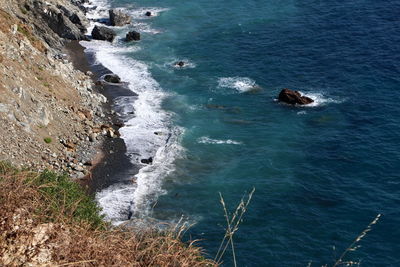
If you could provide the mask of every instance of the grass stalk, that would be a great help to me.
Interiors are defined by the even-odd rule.
[[[219,193],[220,198],[220,202],[224,211],[224,215],[227,225],[225,233],[218,250],[216,255],[214,259],[217,263],[221,263],[223,257],[229,245],[231,246],[232,253],[234,266],[236,267],[237,265],[235,249],[233,239],[234,234],[236,233],[239,228],[239,225],[242,223],[244,214],[246,213],[248,205],[250,204],[252,197],[255,191],[254,187],[251,192],[247,196],[246,201],[244,195],[230,218],[229,214],[228,209],[224,199],[221,193]]]

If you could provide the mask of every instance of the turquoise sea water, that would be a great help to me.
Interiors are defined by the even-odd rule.
[[[238,266],[305,266],[312,260],[314,267],[332,263],[377,214],[383,214],[380,221],[361,243],[362,247],[348,255],[349,260],[362,260],[362,266],[400,266],[400,216],[400,137],[399,101],[400,97],[400,22],[398,14],[400,1],[306,1],[282,0],[218,1],[204,0],[192,1],[119,0],[106,2],[112,7],[124,7],[135,16],[134,25],[116,29],[122,38],[128,29],[136,29],[142,32],[142,42],[127,45],[120,39],[106,51],[118,51],[117,58],[102,56],[99,60],[116,73],[148,92],[147,88],[156,88],[160,109],[148,111],[167,112],[156,128],[171,131],[176,144],[159,163],[168,162],[157,176],[150,179],[149,169],[140,194],[130,187],[106,209],[111,215],[121,201],[125,205],[135,205],[139,198],[147,200],[141,204],[154,207],[144,215],[164,221],[178,220],[182,215],[195,225],[188,231],[188,238],[198,239],[211,258],[215,255],[224,233],[225,221],[218,194],[222,193],[228,206],[233,209],[243,195],[254,187],[256,191],[235,239]],[[309,107],[292,107],[280,104],[274,100],[283,88],[295,89],[315,99],[316,103]],[[135,148],[141,145],[129,139],[136,132],[125,130],[122,135]],[[171,65],[178,60],[189,61],[189,67],[179,70]],[[142,16],[145,10],[159,11],[156,16],[149,18]],[[232,266],[232,258],[229,250],[224,259],[226,266]],[[145,114],[142,118],[149,125],[156,119]],[[139,207],[135,206],[133,213],[140,213]]]

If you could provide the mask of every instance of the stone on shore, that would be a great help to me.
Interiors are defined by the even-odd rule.
[[[141,159],[141,163],[146,164],[152,164],[153,163],[153,159],[154,158],[150,157],[147,159]]]
[[[314,102],[314,100],[308,97],[304,96],[303,96],[297,91],[292,90],[288,89],[283,89],[280,93],[278,99],[281,103],[282,102],[293,105],[306,105]]]
[[[93,39],[99,40],[103,40],[111,42],[113,41],[116,35],[116,34],[113,30],[106,27],[100,26],[95,26],[92,32],[92,35]]]
[[[110,11],[109,9],[110,24],[113,26],[122,26],[131,23],[132,17],[124,12],[120,9],[111,9]]]
[[[141,36],[139,32],[133,31],[131,31],[127,33],[126,36],[126,41],[139,41],[141,38]]]
[[[104,80],[107,82],[112,83],[121,83],[121,80],[119,76],[115,74],[108,74],[104,76]]]

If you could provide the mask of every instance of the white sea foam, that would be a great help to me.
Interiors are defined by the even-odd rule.
[[[255,81],[249,78],[245,77],[227,77],[223,78],[218,79],[218,87],[223,88],[227,88],[234,89],[240,93],[251,91],[257,88],[258,87]]]
[[[157,199],[159,195],[165,193],[162,189],[163,178],[174,171],[174,160],[183,153],[183,149],[180,145],[180,138],[184,129],[174,126],[171,122],[172,114],[161,109],[162,102],[168,95],[151,76],[147,65],[142,62],[126,56],[124,54],[134,48],[121,47],[116,43],[98,41],[84,42],[80,43],[90,52],[94,54],[96,61],[116,74],[125,82],[129,83],[128,88],[137,94],[137,97],[131,98],[133,102],[127,102],[127,98],[116,99],[114,105],[122,105],[121,113],[128,111],[135,110],[134,117],[125,122],[125,126],[119,130],[127,148],[127,154],[134,164],[140,164],[141,159],[153,158],[152,164],[143,166],[135,177],[137,184],[124,184],[114,185],[98,193],[96,197],[108,219],[116,223],[128,219],[129,209],[133,217],[147,217],[151,211],[151,205]]]
[[[122,221],[128,219],[132,203],[132,197],[135,191],[137,185],[133,184],[119,184],[113,185],[100,192],[96,194],[96,199],[99,204],[102,208],[106,219],[113,222],[117,224]]]
[[[243,143],[238,141],[227,139],[228,140],[223,140],[213,139],[206,136],[204,136],[197,139],[198,144],[199,143],[206,144],[223,144],[236,145],[240,145]]]
[[[106,19],[109,17],[109,13],[110,5],[108,1],[109,0],[93,0],[88,3],[85,3],[84,6],[89,9],[86,15],[88,19],[93,20]],[[98,23],[91,23],[87,30],[88,34],[89,32],[90,34],[94,27]]]
[[[331,103],[341,103],[345,100],[336,99],[331,97],[329,97],[324,94],[320,92],[303,92],[299,91],[301,95],[307,96],[308,97],[314,100],[314,102],[303,107],[313,107],[322,106]]]

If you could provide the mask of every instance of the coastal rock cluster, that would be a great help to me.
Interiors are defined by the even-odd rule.
[[[112,113],[104,104],[108,101],[94,84],[90,73],[85,73],[76,69],[64,53],[63,46],[68,40],[84,40],[88,21],[85,16],[84,0],[30,0],[22,1],[0,0],[0,73],[2,77],[0,88],[0,160],[12,162],[16,166],[38,169],[50,169],[70,173],[71,177],[80,178],[88,176],[94,158],[104,139],[119,137],[118,128],[111,121]]]
[[[110,9],[109,12],[109,17],[108,24],[112,26],[123,26],[131,23],[132,17],[126,13],[121,9]],[[91,33],[93,39],[106,41],[113,42],[117,34],[114,30],[105,26],[100,26],[96,25],[93,29]],[[134,41],[138,41],[142,38],[139,32],[132,30],[127,33],[125,39],[127,42]],[[148,16],[152,16],[151,12],[146,12],[145,15]]]

